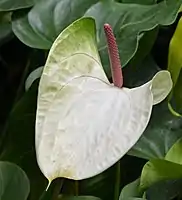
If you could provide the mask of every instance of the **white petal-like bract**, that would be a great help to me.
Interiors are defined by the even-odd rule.
[[[147,83],[139,87],[131,89],[115,87],[109,83],[103,70],[97,51],[95,39],[95,24],[93,19],[89,18],[83,18],[76,21],[61,33],[56,40],[51,49],[40,81],[37,107],[36,126],[36,149],[37,159],[40,169],[50,182],[57,177],[64,177],[77,180],[88,178],[98,174],[104,171],[118,161],[138,140],[146,128],[150,118],[153,104],[159,103],[167,96],[171,89],[172,83],[169,72],[165,71],[161,71],[155,75],[153,79]]]

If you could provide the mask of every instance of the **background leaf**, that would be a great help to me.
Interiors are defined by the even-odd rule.
[[[182,119],[178,118],[171,114],[171,113],[168,109],[166,100],[164,102],[159,105],[155,106],[154,106],[151,118],[148,126],[144,133],[136,144],[127,154],[147,159],[156,158],[164,158],[166,154],[172,145],[180,138],[181,138],[182,128]]]
[[[166,100],[159,104],[154,106],[150,120],[148,125],[146,129],[143,134],[138,141],[128,153],[130,155],[135,156],[146,159],[157,158],[164,158],[166,154],[172,145],[181,137],[182,127],[182,119],[174,116],[168,109],[167,100]],[[139,86],[145,83],[151,79],[160,69],[150,55],[143,60],[143,62],[135,66],[128,65],[126,68],[123,68],[124,84],[125,86],[130,88]]]
[[[182,42],[181,36],[182,32],[182,18],[180,18],[174,34],[170,42],[169,48],[168,61],[168,69],[171,73],[172,78],[174,87],[173,92],[171,95],[171,98],[168,100],[171,100],[173,93],[173,97],[175,108],[178,112],[182,111],[182,96],[180,91],[182,88],[181,89],[182,79],[182,73],[180,73],[182,68],[182,60],[181,45],[180,45]]]
[[[120,195],[119,200],[126,200],[133,199],[137,197],[141,197],[141,192],[139,191],[140,187],[139,189],[140,184],[140,180],[139,178],[137,179],[131,183],[125,186],[122,190]]]
[[[162,181],[155,184],[146,191],[146,196],[148,200],[158,199],[163,200],[171,200],[176,198],[177,197],[179,198],[181,195],[182,180],[178,179],[179,180],[172,180]]]
[[[161,3],[152,5],[144,5],[136,4],[118,3],[113,1],[109,1],[96,3],[98,1],[89,1],[83,0],[73,1],[61,0],[63,1],[55,0],[49,0],[45,2],[43,1],[38,2],[28,13],[27,15],[21,15],[18,11],[13,14],[12,28],[15,34],[22,42],[32,47],[45,49],[49,49],[52,43],[61,31],[72,22],[82,16],[91,16],[96,20],[97,28],[97,35],[99,51],[100,52],[105,70],[108,71],[109,63],[107,57],[106,59],[107,51],[105,37],[103,29],[103,24],[107,22],[111,24],[114,30],[117,40],[119,46],[120,56],[122,60],[122,65],[125,66],[135,54],[138,48],[140,39],[145,35],[145,32],[153,30],[157,25],[169,25],[175,21],[179,8],[182,2],[182,0],[172,0],[162,1]],[[149,33],[147,41],[152,44],[144,47],[146,53],[150,51],[152,45],[155,40],[156,35],[151,36]],[[46,13],[43,15],[40,13]]]
[[[180,189],[182,185],[182,180],[173,180],[161,181],[153,185],[147,189],[145,193],[142,194],[141,190],[140,192],[140,179],[136,179],[136,180],[129,184],[124,187],[121,192],[120,199],[118,200],[127,200],[144,199],[153,200],[157,199],[164,200],[169,200],[173,199],[178,196],[178,197],[181,196],[181,191]],[[145,195],[146,197],[146,198],[144,197]],[[142,197],[143,195],[143,199]]]
[[[6,42],[11,38],[12,38],[12,34],[11,21],[11,13],[1,12],[0,13],[0,46],[4,44]]]
[[[34,145],[35,123],[36,105],[38,85],[36,81],[28,91],[24,95],[15,106],[10,114],[6,128],[3,132],[7,135],[3,141],[3,150],[1,154],[0,159],[3,160],[13,162],[20,166],[26,173],[30,180],[30,185],[31,191],[30,196],[30,200],[38,199],[41,194],[46,188],[47,184],[46,180],[42,174],[37,164]]]
[[[1,173],[0,180],[0,199],[5,200],[15,199],[18,200],[26,200],[29,194],[30,190],[29,181],[24,171],[16,165],[12,163],[6,162],[2,162],[1,160],[0,165],[0,175]]]
[[[117,174],[117,169],[118,167],[116,163],[115,165],[111,167],[107,170],[100,174],[91,178],[80,181],[78,181],[78,185],[77,190],[79,195],[86,196],[94,196],[98,197],[103,200],[109,200],[114,199],[114,195],[116,183],[115,182]],[[121,173],[120,182],[120,190],[125,185],[131,182],[139,176],[143,167],[143,166],[146,162],[147,161],[126,155],[120,160],[120,164],[121,170],[120,168]],[[63,185],[62,192],[64,194],[68,194],[72,195],[75,194],[75,182],[70,180],[66,179]],[[133,168],[133,165],[135,165],[135,168]]]
[[[173,79],[174,87],[176,83],[179,76],[182,65],[182,54],[180,50],[180,44],[179,46],[181,40],[182,28],[182,18],[180,18],[174,34],[170,42],[169,48],[168,63],[168,69],[171,73],[172,79]]]
[[[95,18],[97,26],[98,34],[98,38],[99,48],[101,55],[105,53],[101,51],[107,51],[106,46],[104,34],[103,26],[106,22],[111,24],[114,30],[119,48],[122,65],[125,66],[134,55],[138,47],[138,43],[142,36],[143,36],[143,32],[152,30],[154,28],[158,25],[166,25],[172,23],[175,19],[181,3],[180,1],[173,2],[175,1],[168,0],[155,5],[149,5],[129,4],[125,4],[113,2],[100,2],[93,6],[86,12],[85,16],[90,16]],[[150,37],[150,40],[154,40],[155,38]]]
[[[25,84],[25,90],[28,91],[28,90],[32,85],[35,80],[41,77],[43,71],[43,67],[38,67],[38,68],[31,72],[27,78]]]
[[[19,9],[25,8],[33,6],[35,0],[1,0],[0,3],[0,11],[7,11]]]
[[[157,2],[157,0],[121,0],[121,2],[126,3],[134,3],[138,4],[147,5],[153,4]]]
[[[52,43],[52,42],[48,40],[48,39],[41,35],[37,34],[35,30],[33,30],[33,29],[29,23],[28,18],[27,11],[23,10],[24,11],[20,10],[13,13],[12,18],[12,28],[15,35],[23,42],[27,45],[34,48],[48,49],[51,47]]]
[[[142,171],[140,182],[140,188],[141,186],[142,190],[145,190],[154,184],[161,181],[165,180],[182,179],[182,165],[177,164],[172,162],[160,159],[153,159],[146,163]]]
[[[97,197],[87,196],[68,196],[62,195],[64,196],[61,196],[57,199],[60,200],[102,200],[98,198]]]
[[[179,118],[174,116],[168,109],[167,100],[153,107],[152,115],[147,128],[144,133],[138,141],[134,146],[127,154],[131,155],[146,159],[157,158],[164,158],[166,154],[172,145],[181,137],[182,127],[182,120]],[[133,87],[140,86],[152,78],[157,71],[162,70],[156,64],[152,58],[149,54],[142,62],[134,66],[129,65],[125,68],[123,68],[124,82],[125,87]]]
[[[180,138],[170,149],[167,153],[165,157],[166,160],[179,164],[182,164],[182,155],[181,157],[182,153],[182,139]]]
[[[116,170],[116,166],[113,166],[104,172],[98,175],[88,179],[83,180],[79,182],[79,190],[81,195],[93,195],[98,197],[104,200],[108,200],[113,199],[114,195],[115,179]]]
[[[173,91],[173,97],[171,101],[171,104],[176,112],[177,112],[178,116],[182,117],[182,94],[181,90],[182,90],[181,86],[182,84],[182,70],[181,68],[180,72],[177,82]]]
[[[86,10],[95,3],[98,1],[96,0],[91,1],[85,0],[79,0],[75,1],[69,0],[48,0],[44,1],[39,1],[27,14],[18,12],[15,12],[13,16],[12,26],[15,34],[19,39],[27,45],[35,48],[48,49],[50,48],[53,42],[63,29],[67,27],[71,23],[77,19],[83,16]],[[44,13],[44,15],[41,14]]]
[[[167,29],[173,32],[173,28],[164,24],[146,31],[140,27],[137,36],[131,34],[131,37],[136,38],[138,43],[137,50],[133,58],[129,59],[128,62],[123,62],[123,50],[131,51],[134,47],[127,42],[131,40],[130,35],[124,37],[125,29],[132,23],[140,25],[140,18],[150,24],[150,18],[148,18],[147,8],[154,6],[160,6],[155,4],[160,2],[167,3],[166,8],[169,6],[169,1],[173,4],[179,3],[179,1],[135,0],[117,0],[122,3],[120,7],[112,0],[87,2],[91,4],[81,14],[79,13],[82,8],[82,3],[77,9],[72,9],[73,7],[66,6],[67,2],[64,0],[57,1],[59,5],[64,4],[65,6],[51,7],[54,0],[34,0],[24,0],[1,0],[0,5],[5,4],[5,10],[10,10],[10,12],[0,12],[0,47],[7,49],[7,55],[1,54],[0,60],[5,57],[5,61],[11,61],[13,70],[9,68],[5,68],[8,72],[1,71],[2,81],[1,85],[2,87],[7,72],[8,77],[14,77],[14,80],[18,81],[17,70],[13,59],[9,57],[11,47],[21,52],[21,48],[13,43],[9,46],[4,44],[12,39],[17,42],[17,38],[14,39],[11,28],[11,11],[17,10],[13,14],[13,29],[16,36],[27,45],[34,48],[49,49],[54,39],[64,25],[67,26],[74,20],[86,14],[90,14],[96,15],[98,46],[104,68],[109,78],[111,78],[108,56],[102,24],[109,21],[113,27],[116,35],[119,46],[122,63],[127,67],[123,68],[125,86],[133,87],[141,85],[148,80],[160,69],[151,58],[147,57],[157,37],[167,45],[161,44],[153,49],[159,57],[161,66],[166,69],[166,64],[162,63],[165,58],[167,61],[165,53],[168,48],[168,39],[166,39],[166,31],[161,37],[159,29]],[[31,187],[30,200],[36,200],[43,194],[41,200],[50,200],[52,196],[52,190],[54,191],[54,183],[52,183],[48,192],[42,192],[46,189],[47,182],[37,166],[34,148],[34,124],[36,105],[37,87],[38,87],[36,80],[31,87],[15,107],[9,118],[9,121],[5,133],[9,136],[2,142],[4,147],[1,156],[1,160],[8,160],[16,163],[24,169],[30,179]],[[129,154],[147,159],[154,158],[164,158],[168,151],[167,161],[180,162],[180,151],[176,154],[173,148],[178,142],[182,132],[182,119],[172,116],[167,107],[167,101],[166,101],[154,107],[153,114],[147,129],[138,142],[129,153]],[[104,200],[112,200],[114,196],[116,170],[115,165],[108,170],[98,176],[88,179],[79,182],[79,195],[88,195],[97,196]],[[147,199],[151,199],[170,200],[180,194],[181,185],[180,180],[168,181],[159,181],[146,191]],[[146,161],[138,158],[126,155],[122,160],[121,167],[121,187],[135,180],[140,174],[142,167]],[[181,98],[182,71],[180,71],[173,94],[173,100],[172,104],[174,109],[180,111],[180,107],[176,106],[181,104],[182,96]],[[71,195],[75,194],[75,182],[70,180],[65,180],[62,192]],[[9,88],[14,88],[14,81],[3,89],[7,95],[2,95],[3,102],[11,101],[8,99],[13,99],[13,95],[9,96]],[[138,15],[130,9],[135,3],[146,9],[146,12],[137,11]],[[173,15],[173,20],[177,11],[173,12],[172,6],[168,13],[169,17]],[[5,117],[1,109],[2,120],[0,129],[4,125]],[[125,200],[138,200],[142,198],[129,197]],[[30,8],[39,1],[43,1],[39,3],[40,7]],[[32,22],[29,16],[30,11],[34,14]],[[127,7],[126,12],[121,7],[124,3]],[[76,2],[68,1],[70,6],[78,3]],[[38,63],[36,67],[45,65],[43,63]],[[55,12],[57,17],[57,21],[54,21]],[[40,51],[42,52],[45,60],[45,51]],[[126,40],[124,44],[122,41],[122,37]],[[23,4],[25,9],[20,9]],[[156,10],[153,13],[155,19]],[[135,25],[129,27],[135,29]],[[30,22],[36,23],[33,26]],[[45,7],[49,4],[50,8]],[[28,1],[30,4],[25,5]],[[35,69],[34,65],[31,70]],[[163,16],[163,20],[167,17]],[[124,28],[120,29],[124,24]],[[122,47],[126,44],[130,45]],[[178,52],[174,54],[176,56]]]

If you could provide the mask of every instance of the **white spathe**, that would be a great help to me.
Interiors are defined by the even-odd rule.
[[[131,89],[127,88],[117,88],[110,84],[103,70],[97,51],[95,39],[95,24],[93,18],[83,18],[76,21],[60,34],[54,43],[51,49],[40,81],[37,107],[36,126],[36,149],[37,159],[40,169],[50,182],[58,177],[64,177],[76,180],[79,180],[91,177],[104,171],[118,161],[138,140],[146,128],[150,118],[153,105],[162,101],[168,94],[173,86],[169,71],[161,71],[157,73],[151,81],[139,87]]]

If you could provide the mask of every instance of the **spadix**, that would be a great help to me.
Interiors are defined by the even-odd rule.
[[[139,87],[131,89],[123,87],[118,88],[110,84],[106,76],[102,67],[96,46],[95,29],[95,24],[93,18],[83,18],[76,21],[67,28],[58,36],[51,49],[40,81],[38,98],[36,122],[36,148],[37,160],[40,168],[43,173],[50,182],[57,177],[64,177],[77,180],[88,178],[98,174],[104,171],[118,161],[138,140],[144,131],[149,121],[153,105],[162,101],[168,94],[172,87],[172,83],[169,71],[161,71],[157,73],[151,81]]]

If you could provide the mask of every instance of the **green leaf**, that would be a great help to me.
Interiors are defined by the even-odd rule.
[[[127,200],[131,199],[131,200],[136,198],[140,199],[142,198],[139,198],[142,195],[139,187],[140,185],[140,180],[139,178],[137,179],[131,183],[125,186],[122,190],[120,195],[119,200]]]
[[[167,106],[167,102],[166,101],[161,104],[154,107],[150,122],[146,130],[137,143],[128,153],[128,154],[146,159],[159,158],[164,158],[166,154],[173,144],[180,138],[181,138],[182,126],[182,119],[179,118],[172,115]]]
[[[173,107],[176,111],[178,116],[181,117],[182,117],[182,93],[181,91],[182,87],[181,89],[182,81],[182,70],[181,68],[180,72],[177,82],[173,91],[173,97],[171,102],[171,106],[173,106]]]
[[[124,3],[117,3],[113,1],[100,2],[95,4],[98,1],[79,0],[75,1],[67,0],[51,0],[38,2],[28,14],[21,17],[19,13],[14,13],[13,21],[12,24],[15,35],[24,43],[32,47],[49,49],[55,39],[63,29],[75,20],[83,16],[91,16],[96,20],[97,28],[97,37],[99,49],[103,62],[103,65],[106,71],[108,71],[109,62],[105,59],[105,55],[107,55],[107,50],[105,41],[105,37],[103,29],[103,24],[107,22],[111,24],[117,37],[117,41],[119,46],[120,56],[122,60],[122,65],[125,66],[135,54],[138,48],[140,39],[144,36],[146,31],[151,31],[159,25],[169,25],[175,21],[179,8],[182,2],[182,0],[167,0],[157,4],[151,5],[130,4]],[[155,41],[155,33],[152,37],[149,33],[148,40],[151,43]],[[146,53],[150,51],[151,44],[144,47]],[[53,13],[51,17],[49,13]]]
[[[31,191],[29,196],[30,200],[38,199],[41,194],[45,189],[47,184],[46,180],[41,173],[37,164],[36,159],[34,139],[35,135],[35,121],[36,109],[37,93],[38,85],[36,80],[32,86],[17,103],[14,107],[9,117],[7,125],[4,133],[6,136],[5,140],[1,141],[3,145],[3,150],[0,156],[0,160],[3,160],[13,162],[19,165],[26,173],[29,178]],[[11,198],[14,199],[16,198]]]
[[[34,5],[34,1],[36,0],[1,0],[0,3],[0,11],[10,11],[19,9],[26,8],[30,7]]]
[[[158,1],[156,0],[122,0],[122,3],[132,3],[146,5],[154,4]]]
[[[182,186],[182,180],[174,180],[168,181],[161,181],[153,185],[147,190],[145,195],[147,200],[148,199],[159,199],[161,200],[172,199],[177,196],[179,195],[181,186]],[[137,199],[145,199],[144,197],[142,198],[141,197],[143,196],[141,191],[140,188],[140,179],[138,179],[133,182],[127,185],[123,188],[121,192],[120,199],[118,200],[133,200],[137,197],[139,198]]]
[[[182,184],[182,180],[180,179],[176,180],[173,180],[161,181],[155,184],[146,191],[146,195],[147,199],[153,199],[168,200],[175,199],[177,197],[181,196],[182,192],[181,191]]]
[[[13,15],[12,25],[15,35],[23,42],[27,45],[35,48],[48,49],[50,48],[53,42],[62,30],[75,20],[83,16],[86,10],[95,3],[98,1],[96,0],[89,1],[87,0],[78,0],[74,1],[70,0],[47,0],[45,1],[41,1],[37,2],[35,6],[33,7],[27,15],[21,12],[14,12]],[[44,15],[41,14],[44,13]]]
[[[80,194],[87,195],[93,195],[105,200],[108,200],[113,199],[114,195],[115,180],[116,172],[116,166],[113,166],[104,172],[98,175],[91,178],[80,181],[79,182],[79,188]]]
[[[178,23],[177,27],[173,36],[170,42],[169,48],[168,63],[168,69],[171,73],[174,85],[174,87],[178,79],[182,65],[182,54],[180,50],[180,45],[179,45],[181,41],[182,27],[182,19],[181,17]]]
[[[125,58],[129,52],[130,55],[133,47],[132,45],[135,43],[128,45],[129,44],[124,45],[120,38],[121,35],[125,41],[126,43],[136,37],[136,35],[131,36],[127,36],[131,31],[130,29],[127,34],[127,31],[125,36],[120,30],[121,28],[125,29],[128,25],[132,23],[132,24],[139,23],[137,15],[137,12],[140,12],[141,5],[119,4],[111,2],[110,3],[109,5],[105,3],[99,3],[89,9],[85,15],[86,16],[91,16],[95,18],[96,19],[98,40],[99,51],[104,69],[109,79],[110,77],[111,79],[110,65],[108,57],[108,54],[105,42],[105,35],[103,30],[103,26],[106,22],[111,24],[114,30],[119,48],[121,61],[123,68],[127,63],[125,62]],[[134,66],[145,58],[146,55],[148,54],[152,47],[158,32],[158,28],[154,28],[154,29],[145,33],[146,34],[143,33],[138,36],[138,51],[134,52],[136,53],[135,58],[134,56],[132,60],[132,55],[128,61],[131,59],[131,66]],[[129,20],[125,22],[125,21],[120,20],[126,17],[124,16],[127,15]],[[103,17],[100,17],[100,13],[102,13]],[[113,14],[109,13],[111,9]],[[133,12],[136,17],[137,18],[133,17]],[[147,8],[150,9],[149,5]],[[125,38],[126,38],[128,39],[126,41]]]
[[[0,199],[5,200],[15,199],[20,200],[27,200],[30,190],[29,181],[25,173],[21,168],[14,164],[13,163],[5,162],[0,161],[0,175],[1,173],[0,180]]]
[[[145,34],[142,34],[142,36],[140,40],[139,41],[138,48],[136,53],[132,59],[129,62],[127,66],[127,69],[130,65],[131,67],[131,68],[136,70],[138,67],[138,65],[141,65],[142,61],[143,63],[145,58],[147,59],[150,54],[149,53],[151,50],[158,35],[159,29],[159,27],[157,27],[149,31],[145,32]],[[147,70],[151,67],[149,66],[147,66],[152,64],[152,60],[151,63],[146,63],[148,64],[143,67],[146,69],[143,69],[145,72],[147,67]],[[138,69],[140,72],[140,74],[143,73],[143,70],[142,72],[140,71],[142,70]],[[147,72],[145,73],[149,74]]]
[[[133,66],[131,65],[126,66],[128,67],[123,68],[124,84],[127,85],[125,86],[131,88],[133,87],[137,87],[149,81],[155,74],[161,70],[157,65],[151,55],[150,54],[146,56],[145,59],[143,59],[141,63],[137,63],[139,64]]]
[[[27,45],[34,48],[49,49],[53,43],[50,41],[42,35],[37,34],[35,30],[33,30],[33,29],[29,23],[28,18],[27,12],[23,11],[17,11],[13,13],[12,18],[12,29],[15,35],[23,42]]]
[[[28,91],[30,87],[31,87],[33,83],[36,79],[40,78],[43,71],[43,67],[38,67],[38,68],[31,72],[27,78],[25,84],[25,90]]]
[[[1,13],[0,11],[0,47],[3,44],[7,41],[8,41],[9,37],[10,39],[12,35],[11,20],[11,13]]]
[[[171,72],[172,78],[174,85],[173,93],[171,94],[171,98],[168,100],[171,100],[173,94],[174,99],[177,110],[180,111],[182,110],[182,102],[181,91],[180,91],[182,88],[181,89],[182,78],[182,74],[179,73],[182,71],[182,60],[181,45],[180,45],[182,41],[181,37],[182,33],[182,18],[180,18],[174,34],[170,42],[169,48],[168,61],[168,70]]]
[[[104,200],[110,200],[114,198],[115,194],[116,181],[116,177],[118,177],[117,173],[118,167],[118,163],[116,163],[116,164],[104,172],[92,178],[80,181],[79,182],[79,194],[86,195],[91,195],[96,196]],[[140,159],[126,155],[120,160],[121,172],[120,178],[121,182],[121,187],[122,187],[132,181],[139,176],[144,165],[146,161],[142,159]],[[135,165],[135,168],[132,167]],[[66,190],[65,193],[67,193]]]
[[[151,80],[142,86],[131,89],[114,87],[110,84],[105,75],[101,65],[96,46],[95,35],[95,24],[93,18],[81,18],[65,29],[58,37],[53,44],[46,62],[40,82],[36,120],[36,144],[37,160],[41,170],[50,183],[53,180],[58,177],[63,177],[76,180],[80,180],[92,177],[102,172],[110,167],[126,154],[127,151],[134,145],[145,129],[149,120],[153,105],[162,101],[170,91],[172,84],[169,72],[165,71],[158,72]],[[94,117],[97,112],[98,116]],[[107,100],[103,106],[105,99]],[[83,122],[81,126],[79,122]]]
[[[182,139],[180,138],[170,149],[167,153],[165,157],[166,160],[179,164],[182,164],[182,155],[181,157],[182,153]]]
[[[154,184],[158,182],[166,180],[181,179],[182,177],[182,165],[177,164],[166,160],[158,159],[153,159],[148,162],[147,162],[143,168],[140,181],[140,185],[141,189],[145,190]]]
[[[141,199],[145,200],[146,199],[140,198],[130,197],[122,200],[143,200]]]
[[[146,199],[133,197],[130,197],[122,199],[123,200],[144,200]]]
[[[68,196],[65,195],[61,196],[57,199],[60,200],[102,200],[98,198],[97,197],[87,196]]]
[[[1,45],[3,41],[4,44],[3,40],[8,36],[11,34],[11,25],[9,24],[0,24],[0,43]]]
[[[133,197],[125,199],[126,200],[147,200],[143,198],[138,198]]]
[[[85,16],[90,16],[95,18],[97,26],[98,34],[98,40],[100,53],[104,53],[101,51],[107,51],[104,37],[103,24],[107,22],[111,24],[117,37],[117,42],[119,47],[120,55],[122,61],[122,65],[125,66],[130,60],[136,52],[138,47],[138,43],[144,32],[150,31],[159,25],[167,25],[172,23],[176,20],[177,13],[182,2],[181,0],[169,0],[163,1],[161,3],[153,5],[125,4],[113,2],[101,2],[93,6],[86,12]],[[148,38],[150,41],[156,38]]]
[[[179,118],[172,115],[168,108],[167,100],[160,104],[153,107],[152,115],[147,128],[144,133],[139,140],[134,146],[127,154],[131,155],[146,159],[157,158],[164,158],[170,147],[181,137],[182,127],[182,119]],[[149,56],[147,56],[142,63],[135,66],[129,66],[123,69],[125,79],[125,83],[129,88],[139,86],[147,81],[151,79],[151,78],[160,68],[156,64],[153,59]]]

